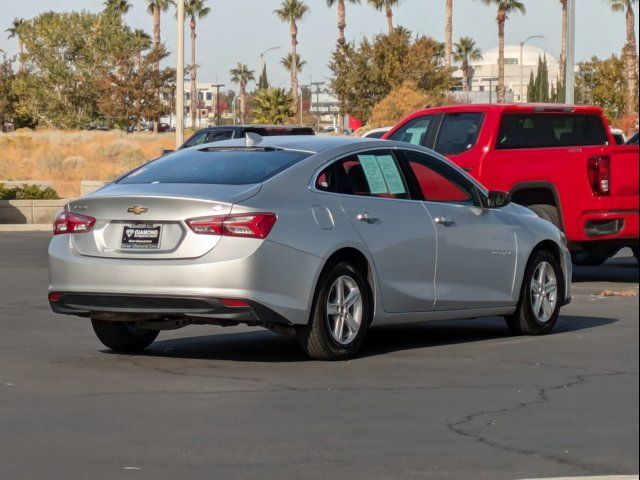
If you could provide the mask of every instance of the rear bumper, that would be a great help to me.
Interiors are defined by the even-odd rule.
[[[52,292],[49,296],[49,302],[52,309],[55,313],[84,316],[88,317],[96,313],[116,313],[138,315],[143,315],[150,318],[159,317],[183,316],[187,318],[207,318],[218,321],[229,322],[264,324],[275,324],[290,325],[289,321],[269,308],[252,301],[247,301],[248,306],[234,307],[225,306],[221,299],[202,297],[154,295],[132,295],[78,292]]]
[[[640,233],[639,228],[639,215],[638,210],[621,210],[619,211],[594,211],[586,212],[579,217],[579,238],[571,239],[574,242],[596,242],[611,241],[622,246],[637,246]]]
[[[75,251],[67,235],[53,236],[49,249],[49,291],[61,294],[60,299],[68,298],[51,306],[55,312],[87,316],[90,312],[127,312],[144,314],[157,313],[176,315],[200,315],[209,310],[216,316],[249,312],[227,312],[219,310],[219,298],[242,299],[255,306],[253,314],[261,306],[293,324],[306,324],[316,280],[322,261],[319,257],[269,241],[223,237],[215,248],[201,257],[189,259],[119,259],[82,256]]]

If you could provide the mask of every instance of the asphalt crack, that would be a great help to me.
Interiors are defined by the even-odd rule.
[[[494,449],[525,456],[542,458],[564,466],[576,468],[588,473],[598,473],[602,468],[585,462],[577,461],[555,455],[543,454],[534,450],[507,445],[503,445],[495,441],[490,440],[487,435],[470,432],[464,428],[478,418],[489,415],[499,415],[528,408],[533,405],[551,403],[550,392],[572,388],[587,383],[587,378],[611,376],[626,375],[633,373],[620,371],[609,371],[601,373],[572,375],[573,380],[562,384],[548,387],[542,387],[538,391],[535,399],[525,402],[521,402],[513,406],[494,410],[484,410],[470,414],[460,420],[447,423],[447,428],[457,435],[470,439]],[[615,471],[610,473],[621,474],[625,472]]]

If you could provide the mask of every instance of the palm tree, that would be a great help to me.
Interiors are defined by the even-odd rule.
[[[450,68],[451,62],[453,35],[453,0],[446,0],[445,5],[445,19],[446,17],[445,26],[445,66]]]
[[[239,62],[235,68],[230,70],[231,81],[240,85],[240,101],[241,119],[243,124],[247,124],[247,94],[246,90],[247,84],[251,81],[255,81],[255,72],[246,65]]]
[[[327,7],[333,7],[336,3],[338,7],[338,24],[337,24],[339,32],[338,41],[337,40],[339,50],[343,55],[346,42],[345,34],[346,24],[346,14],[345,1],[354,4],[360,4],[362,0],[327,0]]]
[[[142,29],[139,28],[134,30],[133,35],[136,41],[137,51],[137,55],[138,67],[141,63],[142,55],[142,51],[146,50],[150,47],[151,43],[151,37]]]
[[[153,16],[153,41],[154,47],[158,47],[161,42],[161,13],[167,11],[170,5],[175,5],[175,0],[147,0],[148,7],[147,12]]]
[[[505,66],[504,49],[505,27],[506,22],[509,13],[516,12],[527,13],[523,2],[518,0],[482,0],[485,5],[490,6],[497,6],[497,15],[496,19],[498,26],[498,46],[499,50],[498,61],[498,78],[497,97],[499,103],[504,103],[506,95],[505,80]]]
[[[469,74],[470,70],[469,63],[471,61],[478,61],[482,59],[481,49],[477,48],[474,40],[470,37],[461,37],[458,42],[454,44],[455,49],[453,55],[454,60],[461,63],[461,68],[463,75],[463,91],[467,92],[469,89]]]
[[[607,0],[610,5],[613,12],[622,12],[626,13],[626,29],[627,41],[625,47],[627,86],[626,113],[629,115],[633,115],[635,111],[635,97],[637,93],[638,85],[637,87],[638,64],[637,47],[635,35],[635,20],[633,6],[639,0]]]
[[[122,17],[128,13],[132,6],[128,0],[104,0],[103,4],[106,10],[112,11],[118,14],[122,21]]]
[[[210,13],[211,9],[205,5],[206,0],[185,0],[185,4],[184,8],[185,14],[185,18],[189,18],[190,24],[191,48],[190,83],[190,100],[191,122],[192,127],[195,127],[196,119],[196,102],[197,98],[196,85],[197,75],[196,52],[196,20],[202,19]]]
[[[287,56],[282,58],[280,62],[287,71],[291,72],[292,68],[292,57],[290,52]],[[307,64],[307,62],[298,55],[296,58],[296,70],[300,73]]]
[[[23,71],[24,65],[23,54],[24,56],[24,43],[22,34],[26,24],[26,20],[22,18],[15,18],[12,23],[12,26],[5,31],[9,33],[8,38],[17,38],[18,42],[19,62],[19,71]]]
[[[392,7],[398,5],[400,0],[368,0],[369,4],[379,11],[385,11],[387,19],[388,31],[389,34],[393,33],[394,28],[393,25],[393,12]]]
[[[560,63],[560,67],[559,78],[563,85],[565,84],[566,68],[567,42],[567,27],[568,17],[567,4],[567,0],[559,0],[561,4],[562,10],[562,31],[561,46]]]
[[[291,94],[280,88],[271,88],[258,91],[253,98],[254,108],[252,111],[254,115],[254,121],[258,123],[273,124],[283,124],[291,117],[295,115],[295,100]]]
[[[288,22],[290,26],[291,44],[292,48],[291,53],[293,69],[291,71],[291,93],[294,100],[294,105],[297,105],[298,91],[298,80],[297,63],[297,47],[298,43],[297,39],[298,31],[297,22],[303,18],[305,14],[309,11],[309,7],[301,0],[282,0],[281,7],[274,12],[282,22]]]

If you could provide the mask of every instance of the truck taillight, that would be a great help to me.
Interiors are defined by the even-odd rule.
[[[277,219],[276,215],[272,213],[248,213],[246,214],[202,217],[187,220],[186,222],[190,229],[198,234],[216,235],[265,239],[272,229]]]
[[[601,196],[607,196],[610,194],[611,184],[610,185],[611,177],[610,159],[606,156],[590,157],[588,163],[588,177],[594,195]]]
[[[95,218],[89,216],[68,212],[59,212],[55,218],[53,227],[53,234],[55,235],[71,233],[86,233],[92,230],[95,223]]]

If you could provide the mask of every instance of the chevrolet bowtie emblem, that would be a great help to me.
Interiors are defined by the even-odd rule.
[[[148,208],[143,207],[139,206],[134,206],[129,208],[128,208],[127,212],[130,213],[132,213],[136,215],[139,215],[148,211]]]

